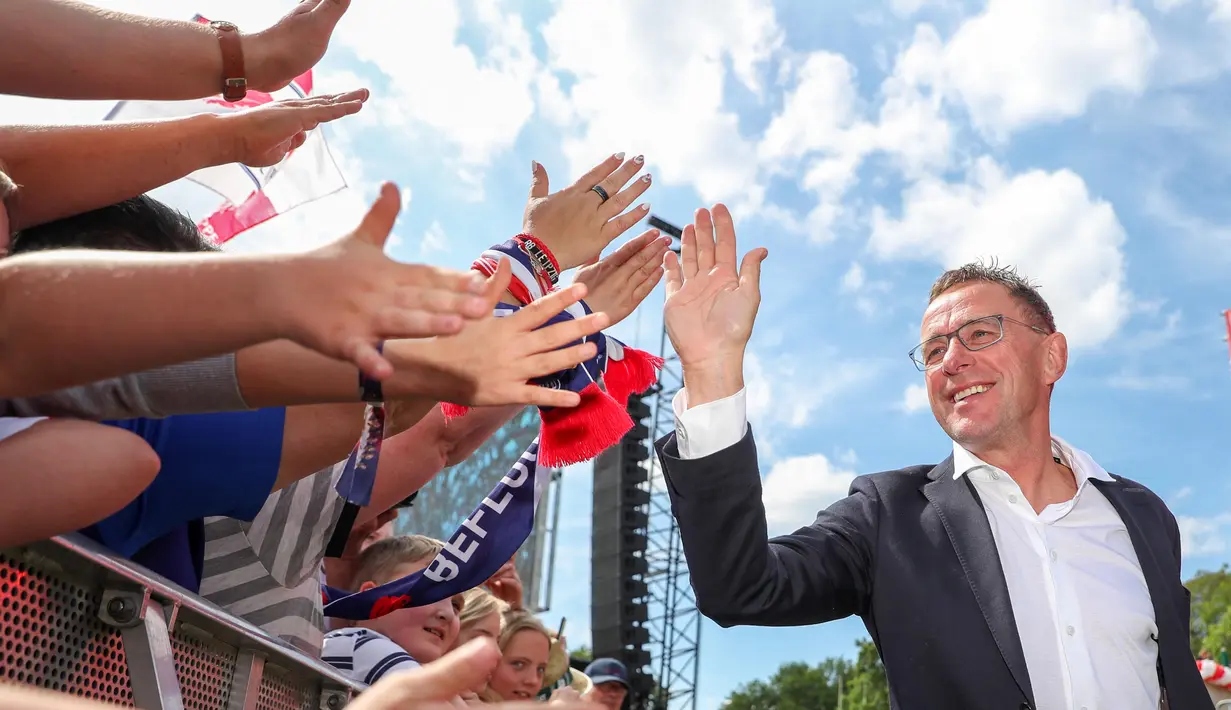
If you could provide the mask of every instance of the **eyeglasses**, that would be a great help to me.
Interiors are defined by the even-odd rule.
[[[969,351],[976,351],[992,346],[1004,337],[1004,322],[1014,323],[1028,328],[1043,335],[1049,335],[1049,332],[1035,326],[1001,315],[995,315],[972,320],[950,333],[935,336],[922,343],[908,353],[918,370],[925,371],[940,365],[943,361],[952,339],[956,337]]]

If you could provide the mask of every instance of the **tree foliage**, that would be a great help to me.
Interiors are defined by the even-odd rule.
[[[724,710],[887,710],[889,703],[888,687],[883,666],[875,647],[870,640],[857,641],[858,649],[855,662],[842,658],[829,658],[814,666],[800,662],[785,663],[769,680],[759,680],[743,685],[731,694],[724,705]]]
[[[1231,571],[1225,566],[1214,572],[1199,572],[1185,584],[1191,593],[1190,641],[1192,650],[1195,655],[1204,650],[1208,651],[1211,657],[1217,659],[1221,650],[1231,647],[1231,581]]]

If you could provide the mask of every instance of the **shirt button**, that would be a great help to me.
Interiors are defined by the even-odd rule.
[[[1056,561],[1058,558],[1058,553],[1054,550],[1053,549],[1050,553],[1050,558],[1051,556],[1052,561]]]
[[[994,480],[998,480],[1000,479],[1000,475],[998,471],[993,470],[991,473],[991,478]]]
[[[1018,502],[1018,498],[1015,494],[1011,494],[1008,498],[1009,502],[1015,504]]]
[[[1067,634],[1071,636],[1075,634],[1075,629],[1072,625],[1068,625],[1066,629]]]

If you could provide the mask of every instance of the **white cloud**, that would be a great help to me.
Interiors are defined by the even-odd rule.
[[[991,137],[1000,138],[1031,123],[1059,120],[1083,114],[1092,96],[1102,92],[1124,92],[1134,96],[1143,92],[1159,49],[1146,19],[1126,0],[991,0],[983,11],[965,21],[934,57],[933,76],[950,96],[960,101],[968,110],[975,126]]]
[[[1186,392],[1192,383],[1189,378],[1181,375],[1165,374],[1144,374],[1125,368],[1105,379],[1106,384],[1112,388],[1132,391],[1172,393]]]
[[[571,85],[561,93],[572,106],[572,120],[567,122],[562,147],[571,164],[570,175],[578,175],[610,152],[644,153],[659,185],[692,185],[704,201],[731,200],[734,207],[760,204],[764,187],[759,183],[755,147],[741,132],[737,116],[723,105],[729,66],[734,79],[754,93],[760,93],[759,69],[783,40],[770,0],[731,0],[717,13],[703,0],[682,0],[670,3],[641,0],[611,3],[598,13],[588,0],[561,0],[542,29],[550,69]]]
[[[1097,345],[1111,337],[1127,318],[1132,300],[1126,286],[1123,247],[1127,237],[1110,203],[1091,197],[1082,178],[1067,169],[1049,173],[1038,169],[1009,177],[994,161],[987,157],[977,160],[962,184],[927,177],[905,190],[901,219],[890,218],[882,208],[875,208],[870,246],[874,253],[884,258],[910,258],[932,261],[947,269],[982,257],[995,257],[1003,264],[1013,265],[1038,285],[1073,347]]]
[[[866,275],[861,265],[854,261],[842,278],[842,290],[848,293],[852,293],[860,291],[866,283]]]
[[[745,358],[745,375],[747,414],[750,422],[761,431],[772,431],[775,427],[802,428],[811,423],[815,414],[832,406],[838,398],[872,379],[879,368],[878,364],[865,360],[844,360],[833,350],[826,348],[810,349],[798,357],[782,355],[766,359],[750,351]],[[814,367],[819,358],[826,363],[824,368]]]
[[[436,253],[447,252],[449,249],[449,240],[441,224],[437,221],[433,221],[424,233],[419,246],[419,252],[421,256]]]
[[[429,135],[443,140],[456,149],[460,166],[481,172],[496,156],[511,147],[534,111],[533,83],[542,66],[533,53],[530,37],[519,14],[506,11],[497,1],[483,0],[473,3],[475,25],[483,35],[486,51],[480,57],[458,39],[463,25],[462,6],[453,0],[426,0],[408,3],[355,2],[334,35],[335,45],[347,48],[387,77],[391,92],[375,99],[387,128],[396,133],[408,127],[426,129]]]
[[[1227,548],[1224,528],[1231,523],[1231,514],[1223,514],[1211,517],[1176,516],[1181,536],[1182,555],[1186,559],[1223,553]]]
[[[765,505],[768,527],[771,534],[786,533],[811,523],[819,511],[847,495],[849,487],[855,476],[853,472],[837,468],[822,453],[784,459],[774,464],[763,483],[763,501]]]
[[[907,386],[904,392],[902,401],[898,405],[901,410],[907,413],[914,413],[931,409],[927,391],[925,385],[912,384]]]
[[[1190,486],[1184,486],[1174,494],[1168,504],[1172,506],[1190,497],[1193,492],[1193,488]]]

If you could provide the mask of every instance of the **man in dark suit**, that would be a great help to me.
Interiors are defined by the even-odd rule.
[[[1180,536],[1175,519],[1158,497],[1138,483],[1108,473],[1089,455],[1050,433],[1050,393],[1067,368],[1067,345],[1046,303],[1031,285],[1011,270],[973,264],[947,272],[936,282],[922,320],[920,344],[910,355],[925,378],[932,412],[953,443],[953,454],[942,462],[857,477],[847,497],[820,512],[814,523],[790,535],[768,539],[755,444],[745,417],[743,357],[759,304],[759,277],[764,248],[747,253],[737,271],[736,239],[730,213],[720,204],[685,229],[681,255],[667,254],[666,327],[681,362],[686,386],[675,399],[676,433],[657,442],[700,611],[722,625],[806,625],[854,615],[861,616],[885,663],[894,708],[961,710],[1138,710],[1211,708],[1212,704],[1189,649],[1189,597],[1180,580]]]

